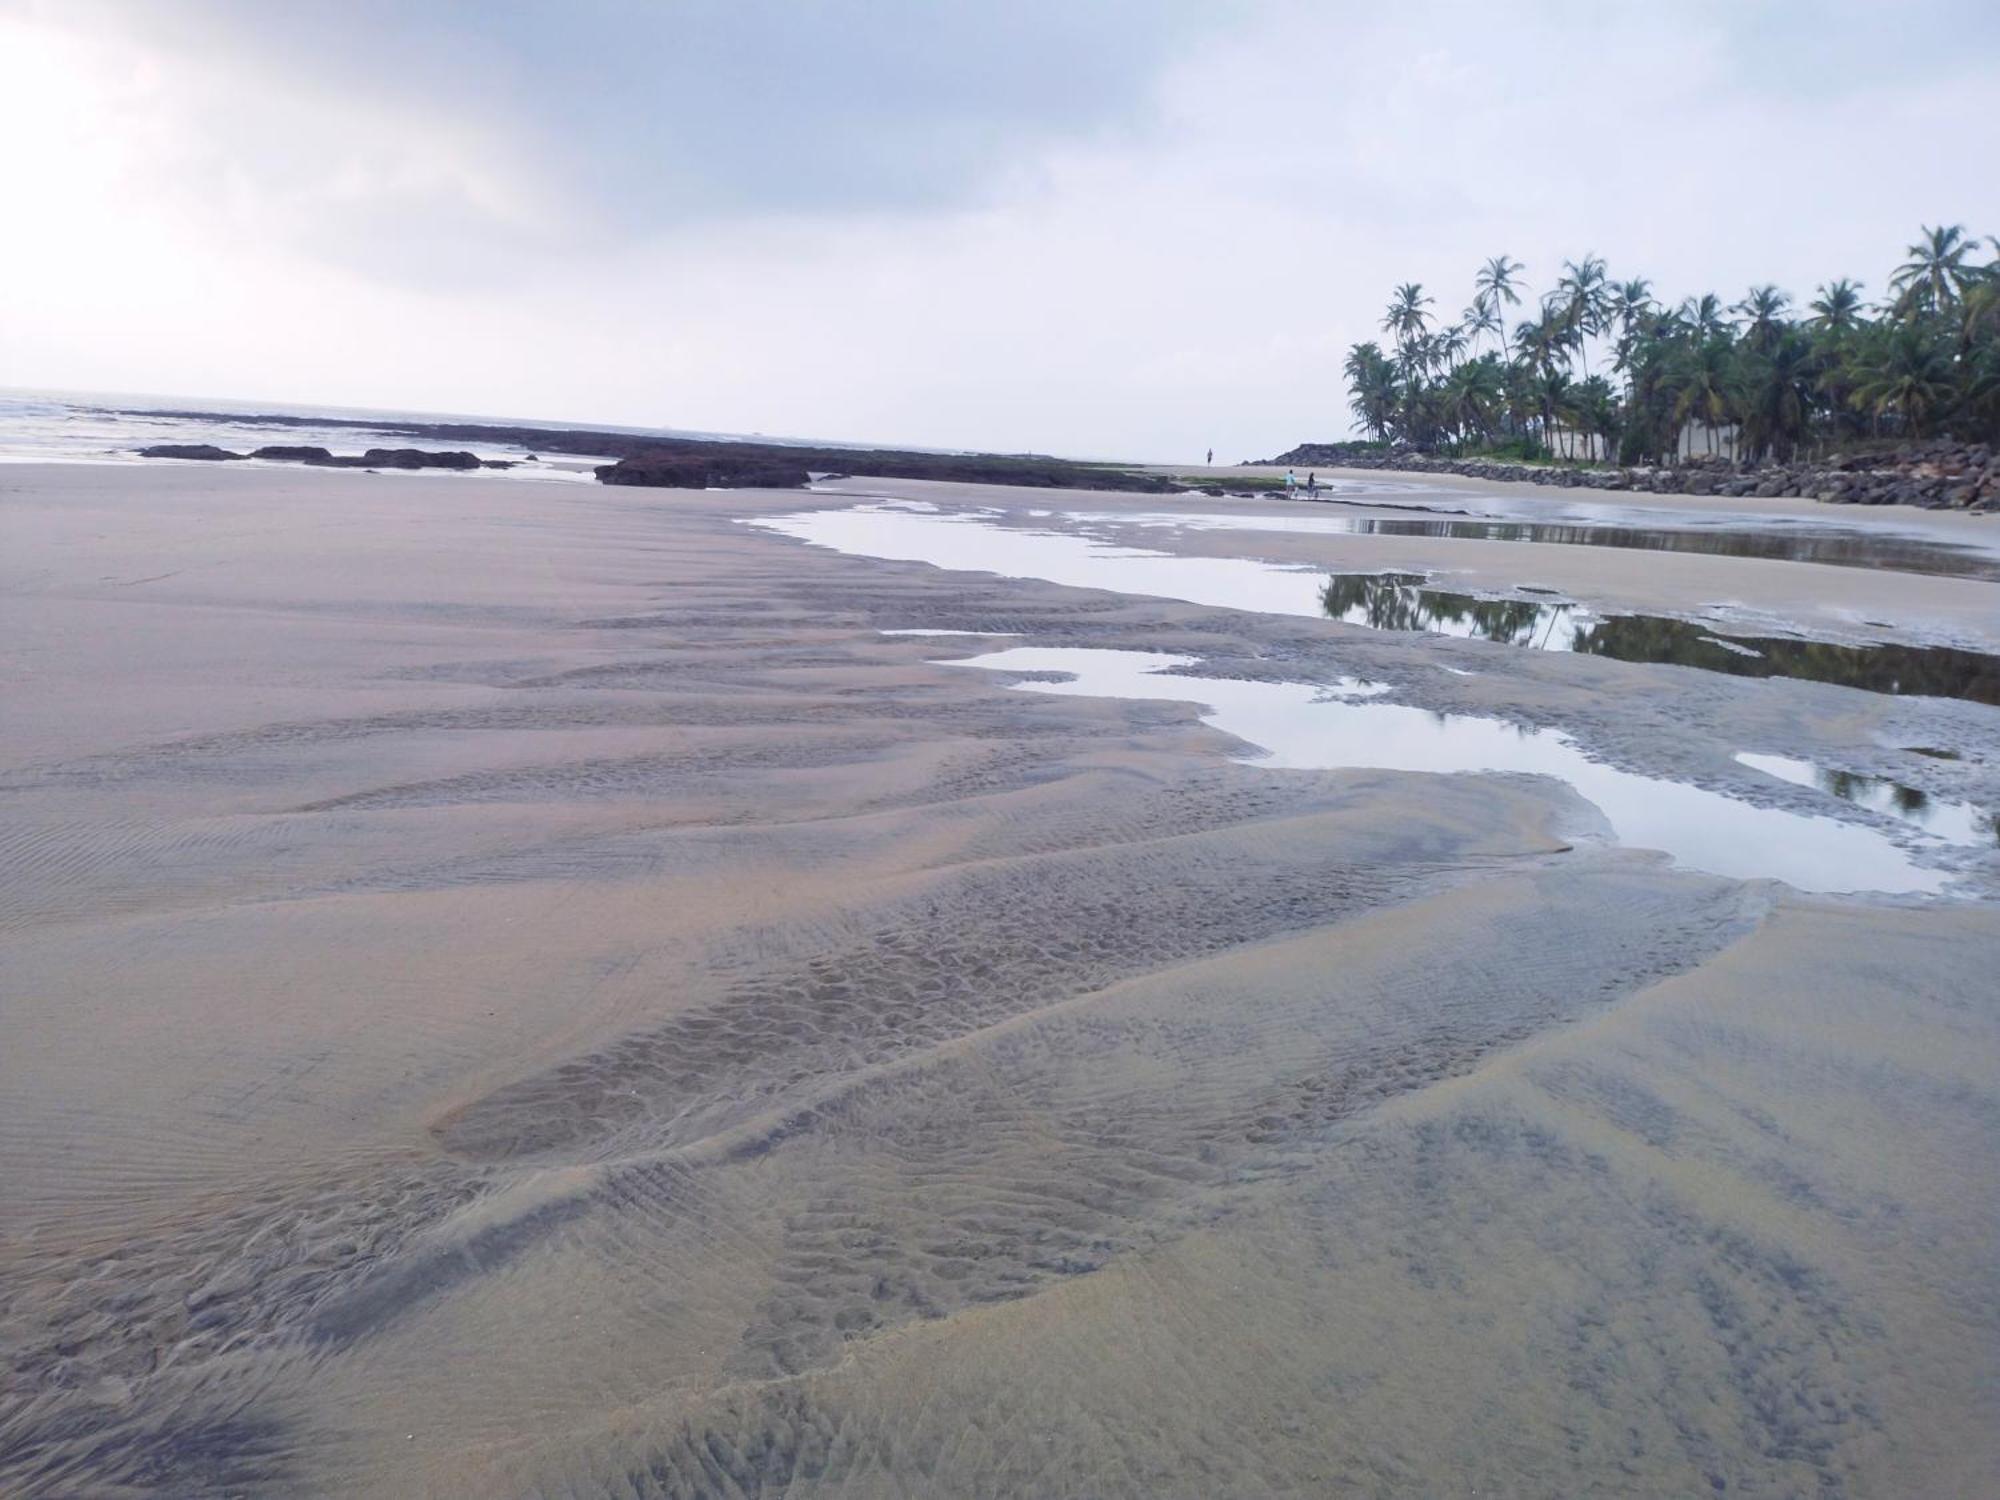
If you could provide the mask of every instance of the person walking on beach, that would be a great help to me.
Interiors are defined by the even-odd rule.
[[[1317,491],[1316,476],[1316,471],[1310,471],[1307,479],[1306,491],[1309,498],[1316,498]]]
[[[1297,486],[1295,471],[1288,468],[1285,477],[1285,485],[1288,496],[1295,494]]]

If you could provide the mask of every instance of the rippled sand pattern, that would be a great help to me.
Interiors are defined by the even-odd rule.
[[[1238,762],[1186,704],[1030,695],[927,659],[989,646],[879,630],[1006,631],[1056,643],[1185,650],[1333,675],[1360,648],[1372,675],[1585,710],[1615,681],[1663,713],[1657,668],[1589,660],[1460,685],[1429,667],[1452,642],[1347,639],[1332,622],[1285,622],[830,555],[734,524],[760,500],[349,476],[20,470],[0,497],[12,540],[3,593],[16,731],[0,775],[0,1492],[30,1496],[553,1496],[1978,1495],[2000,1474],[2000,1195],[1990,1161],[2000,1128],[1999,913],[1978,897],[1903,906],[1825,901],[1689,873],[1608,844],[1590,809],[1548,780],[1276,771]],[[1720,680],[1683,705],[1689,719],[1855,736],[1857,711],[1829,687]]]

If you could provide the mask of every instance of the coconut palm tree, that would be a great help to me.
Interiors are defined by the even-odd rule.
[[[1623,424],[1618,397],[1610,382],[1600,375],[1594,375],[1577,384],[1571,399],[1572,412],[1582,432],[1597,443],[1594,458],[1609,461],[1616,456],[1618,439]]]
[[[1615,349],[1614,368],[1622,370],[1628,366],[1632,344],[1642,322],[1653,309],[1651,282],[1644,278],[1634,278],[1611,289],[1608,302],[1608,320],[1616,325],[1619,335]]]
[[[1968,238],[1963,225],[1920,227],[1920,241],[1906,248],[1908,258],[1890,278],[1889,289],[1898,295],[1893,310],[1905,319],[1926,312],[1945,312],[1952,309],[1976,275],[1968,260],[1978,242]]]
[[[1433,336],[1432,347],[1439,367],[1450,369],[1456,368],[1464,358],[1469,348],[1469,337],[1464,324],[1451,324],[1441,328]]]
[[[1732,415],[1730,391],[1732,383],[1731,350],[1725,334],[1696,340],[1684,351],[1672,374],[1675,396],[1672,407],[1676,433],[1675,446],[1678,451],[1680,433],[1691,420],[1703,425],[1710,455],[1715,453],[1715,431],[1726,424]]]
[[[1862,314],[1861,284],[1846,278],[1840,278],[1817,288],[1818,296],[1808,305],[1814,316],[1811,321],[1813,327],[1822,332],[1838,335],[1850,332],[1859,324]]]
[[[1525,319],[1514,326],[1513,340],[1516,359],[1538,376],[1555,369],[1562,360],[1568,335],[1560,319],[1547,313],[1539,317]]]
[[[1789,462],[1806,435],[1819,390],[1818,362],[1810,339],[1790,324],[1777,324],[1768,341],[1745,358],[1737,383],[1736,402],[1741,421],[1743,455],[1756,462],[1771,453],[1781,462]]]
[[[2000,242],[1949,226],[1927,227],[1895,273],[1886,305],[1867,306],[1860,282],[1844,277],[1821,284],[1803,309],[1773,284],[1754,285],[1727,308],[1712,292],[1664,308],[1644,278],[1613,284],[1599,255],[1563,262],[1558,284],[1517,322],[1506,310],[1527,298],[1521,264],[1504,255],[1489,259],[1477,274],[1474,299],[1460,320],[1443,322],[1420,284],[1401,285],[1381,321],[1390,338],[1354,347],[1346,370],[1353,411],[1370,433],[1421,447],[1513,438],[1575,452],[1577,431],[1618,446],[1621,462],[1668,462],[1692,422],[1705,427],[1711,454],[1722,446],[1719,429],[1734,423],[1744,457],[1791,456],[1802,446],[1887,430],[1916,438],[1943,427],[1968,438],[2000,442],[2000,258],[1981,259]],[[1614,356],[1599,376],[1596,341],[1615,336]]]
[[[1785,325],[1783,315],[1790,303],[1790,295],[1769,284],[1750,288],[1743,300],[1731,306],[1730,311],[1739,315],[1743,323],[1743,335],[1750,348],[1759,352],[1768,351]]]
[[[1898,419],[1912,438],[1925,437],[1933,419],[1952,402],[1953,393],[1951,360],[1936,338],[1920,326],[1905,322],[1883,331],[1865,353],[1850,401],[1861,410]]]
[[[1589,374],[1587,339],[1599,335],[1604,329],[1610,305],[1606,267],[1601,257],[1587,254],[1580,262],[1564,261],[1564,272],[1558,283],[1555,295],[1563,320],[1571,332],[1572,347],[1581,355],[1585,377]]]
[[[1543,445],[1554,455],[1558,425],[1574,414],[1574,387],[1569,375],[1562,369],[1548,365],[1535,376],[1534,394],[1541,416]],[[1569,452],[1565,452],[1564,457],[1574,456]]]
[[[1505,307],[1520,305],[1517,277],[1524,269],[1523,265],[1503,254],[1488,259],[1475,277],[1475,305],[1483,304],[1497,325],[1499,345],[1504,349],[1507,343]]]
[[[1491,441],[1505,398],[1501,367],[1495,355],[1487,354],[1460,364],[1446,380],[1445,389],[1447,415],[1461,442],[1470,434],[1477,434],[1482,440]]]
[[[1482,336],[1489,335],[1499,338],[1502,330],[1502,321],[1490,301],[1476,296],[1474,301],[1462,314],[1461,325],[1469,344],[1476,344]]]
[[[1394,364],[1374,342],[1355,345],[1349,352],[1344,367],[1350,390],[1350,410],[1374,439],[1381,441],[1388,435],[1400,398]]]
[[[1723,309],[1717,296],[1709,292],[1698,299],[1690,298],[1683,301],[1679,310],[1679,316],[1694,336],[1700,339],[1710,339],[1724,329]]]
[[[1420,284],[1406,283],[1397,288],[1381,323],[1382,330],[1392,334],[1401,343],[1412,344],[1427,332],[1432,316],[1427,310],[1434,300],[1424,294]]]

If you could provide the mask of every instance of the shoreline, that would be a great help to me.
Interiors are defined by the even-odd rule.
[[[1802,498],[1824,503],[1873,507],[1889,505],[1980,514],[2000,511],[2000,462],[1986,443],[1958,443],[1948,439],[1908,445],[1888,452],[1830,456],[1826,459],[1750,464],[1711,458],[1691,458],[1664,468],[1574,462],[1548,465],[1479,458],[1453,459],[1418,453],[1360,455],[1338,444],[1303,444],[1274,459],[1246,467],[1279,470],[1339,466],[1355,472],[1409,473],[1558,489],[1593,489],[1605,492],[1692,498]]]

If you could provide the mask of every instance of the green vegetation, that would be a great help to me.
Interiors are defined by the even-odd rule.
[[[1682,432],[1693,423],[1712,452],[1718,428],[1736,428],[1740,459],[1789,461],[1807,449],[1948,435],[1965,440],[2000,440],[2000,239],[1984,241],[1957,225],[1925,229],[1888,280],[1885,301],[1869,308],[1860,283],[1842,278],[1821,286],[1802,310],[1775,285],[1754,286],[1728,307],[1713,293],[1663,307],[1645,278],[1614,283],[1599,256],[1569,263],[1536,310],[1521,316],[1523,266],[1503,255],[1487,261],[1475,277],[1473,302],[1455,323],[1441,321],[1421,284],[1397,287],[1381,323],[1391,347],[1370,341],[1353,346],[1344,362],[1352,413],[1371,438],[1431,451],[1477,451],[1529,460],[1582,458],[1591,453],[1626,464],[1659,463],[1677,458]],[[1987,243],[1997,258],[1977,260]]]

